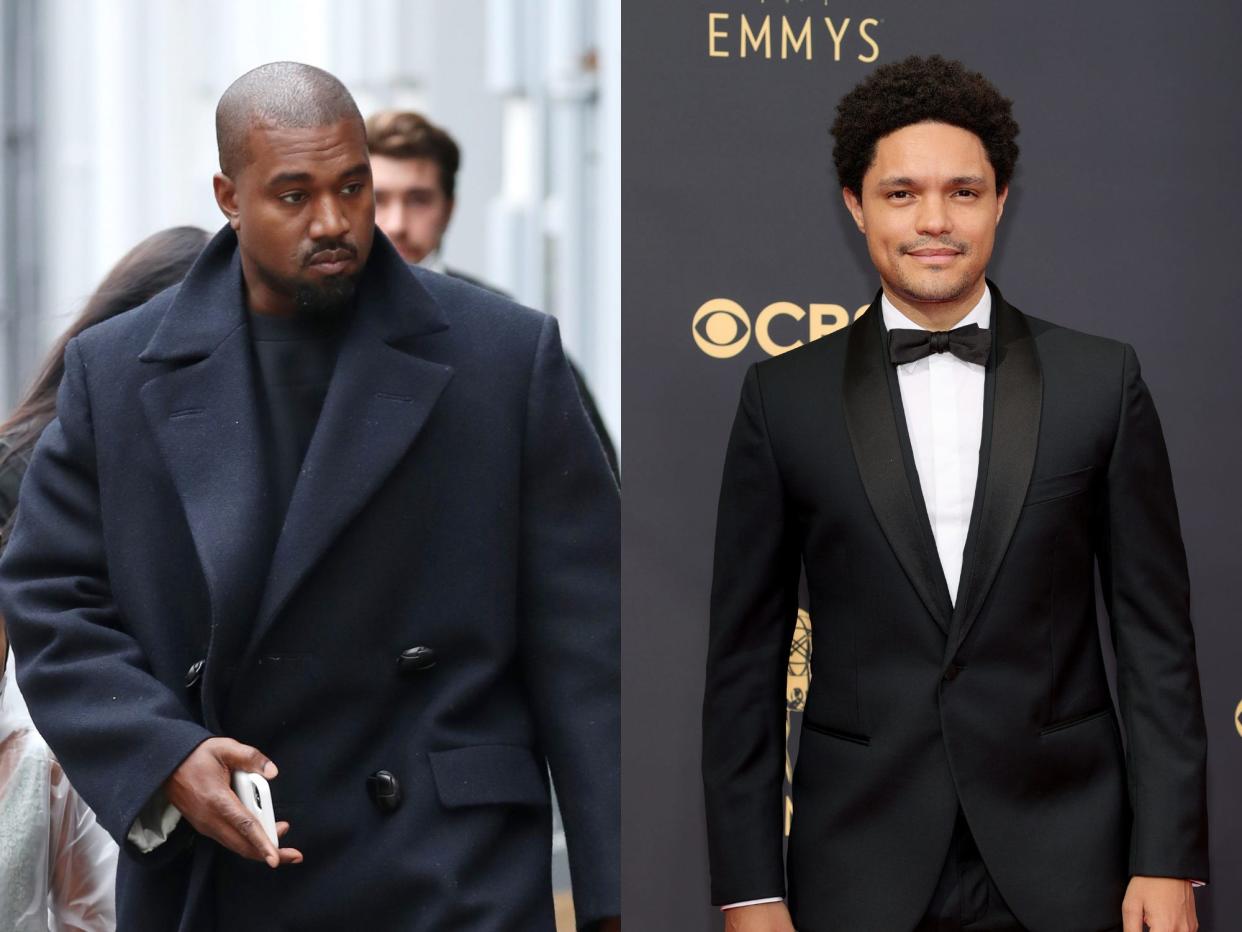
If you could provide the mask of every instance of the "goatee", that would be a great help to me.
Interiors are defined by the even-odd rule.
[[[358,276],[342,276],[329,277],[321,282],[298,282],[294,291],[294,300],[298,315],[307,319],[325,322],[337,320],[345,316],[352,307]]]

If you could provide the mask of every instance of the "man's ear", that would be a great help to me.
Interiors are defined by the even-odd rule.
[[[843,187],[842,194],[845,205],[852,215],[857,227],[861,233],[865,234],[865,224],[862,206],[860,199],[851,189]]]
[[[1002,216],[1009,191],[1008,184],[1006,187],[998,192],[997,199],[997,205],[996,224],[998,225]]]
[[[444,221],[441,230],[441,235],[443,235],[446,231],[451,221],[455,206],[455,198],[448,198],[447,201],[444,217]]]
[[[236,185],[233,180],[221,172],[217,172],[213,177],[213,189],[217,204],[234,231],[238,230],[240,226],[240,213],[237,201]]]

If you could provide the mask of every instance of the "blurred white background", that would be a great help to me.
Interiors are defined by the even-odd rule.
[[[383,107],[414,108],[452,133],[463,151],[455,215],[444,246],[446,261],[559,318],[566,348],[584,373],[615,441],[620,439],[620,0],[213,0],[0,0],[0,113],[5,135],[0,157],[0,303],[0,404],[11,409],[47,348],[108,270],[133,244],[159,229],[189,222],[214,232],[224,223],[212,198],[211,175],[217,170],[213,115],[218,97],[233,79],[258,64],[283,58],[307,62],[331,71],[351,89],[364,115]]]

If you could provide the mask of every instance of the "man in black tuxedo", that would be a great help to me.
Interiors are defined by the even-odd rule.
[[[899,932],[912,929],[1029,930],[1036,932],[1171,932],[1196,928],[1192,884],[1207,881],[1206,743],[1190,618],[1187,572],[1168,460],[1157,416],[1132,347],[1026,316],[984,278],[1018,150],[1010,104],[982,76],[935,56],[880,67],[838,105],[834,157],[846,204],[865,238],[883,288],[867,312],[849,328],[749,369],[724,466],[717,534],[704,720],[703,758],[714,902],[726,907],[727,928],[739,932]],[[797,609],[800,567],[804,566],[815,627],[811,678],[793,783],[794,812],[786,866],[781,858],[785,667]],[[1094,571],[1098,563],[1115,648],[1124,749],[1108,689],[1095,612]]]
[[[331,74],[284,61],[247,72],[226,91],[215,114],[222,170],[213,178],[217,202],[227,220],[180,285],[68,342],[57,418],[43,434],[23,482],[15,529],[0,566],[0,596],[33,719],[124,854],[117,876],[118,925],[125,930],[376,929],[552,932],[550,772],[563,812],[579,927],[617,929],[619,909],[619,502],[617,488],[577,396],[553,319],[456,280],[409,267],[376,229],[364,124],[349,93]],[[281,848],[268,839],[229,787],[233,770],[261,772],[271,780]]]

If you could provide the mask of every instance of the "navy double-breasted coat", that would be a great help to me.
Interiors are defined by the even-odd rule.
[[[104,826],[123,843],[134,819],[180,761],[203,739],[218,733],[255,745],[279,765],[274,804],[306,862],[274,870],[239,858],[182,825],[148,855],[127,843],[118,878],[118,914],[124,930],[257,929],[545,930],[551,928],[549,769],[564,817],[579,923],[619,912],[618,490],[577,395],[553,319],[462,282],[407,266],[378,231],[318,423],[282,526],[268,511],[260,421],[236,237],[225,227],[179,286],[71,341],[56,419],[44,434],[24,481],[16,526],[0,568],[0,600],[18,657],[18,677],[36,722]],[[382,769],[399,780],[402,801],[394,811],[375,804],[366,779]]]

